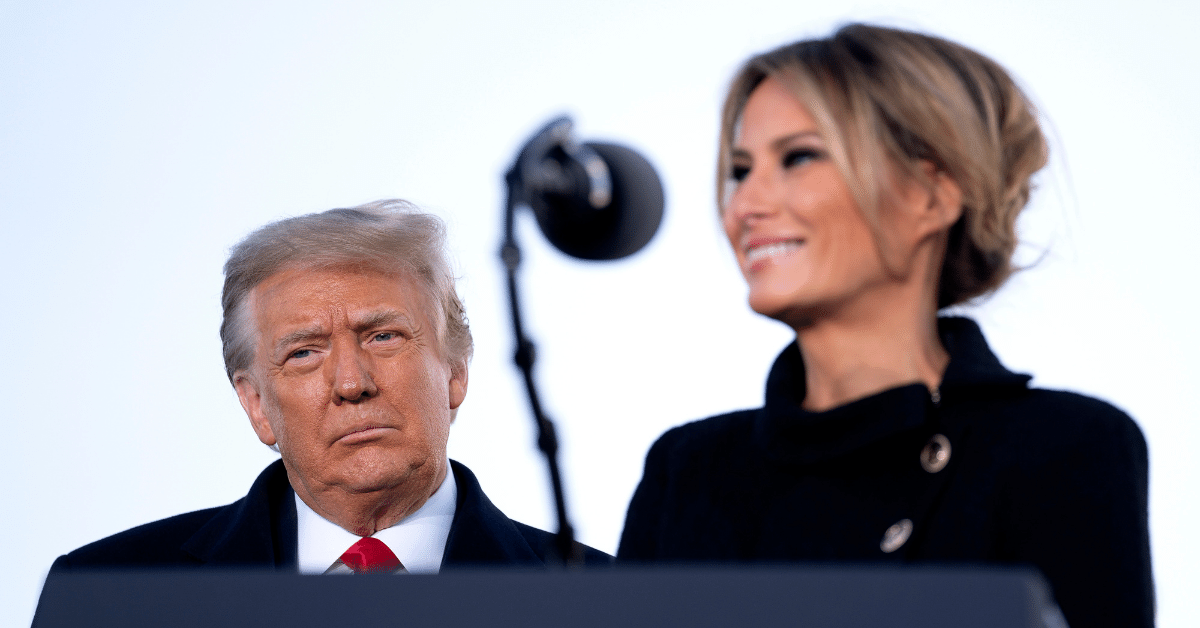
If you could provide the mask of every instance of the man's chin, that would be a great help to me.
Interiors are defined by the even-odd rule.
[[[382,451],[378,452],[362,452],[341,466],[336,484],[348,493],[363,494],[395,491],[406,494],[431,494],[437,487],[429,488],[438,476],[438,465],[423,461],[406,460],[393,452]]]

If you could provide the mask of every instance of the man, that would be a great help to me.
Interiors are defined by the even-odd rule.
[[[139,567],[260,567],[305,573],[424,572],[469,565],[544,565],[553,558],[554,536],[508,519],[490,502],[467,467],[447,459],[446,448],[450,425],[466,394],[472,339],[444,252],[444,228],[440,220],[400,200],[286,219],[261,228],[235,246],[226,264],[221,333],[227,373],[259,439],[282,455],[259,476],[246,497],[227,506],[180,515],[122,532],[57,558],[50,575],[86,568]],[[610,556],[581,546],[586,562],[609,562]]]

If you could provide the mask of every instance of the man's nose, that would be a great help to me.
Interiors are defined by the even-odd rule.
[[[376,395],[378,390],[374,381],[370,356],[357,345],[334,347],[327,363],[331,371],[332,385],[332,400],[336,405],[345,402],[356,403]]]

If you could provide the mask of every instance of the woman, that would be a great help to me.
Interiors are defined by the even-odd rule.
[[[970,50],[935,37],[865,25],[849,25],[826,39],[798,42],[750,59],[734,79],[725,103],[720,141],[718,196],[722,222],[749,288],[751,309],[791,326],[798,337],[775,361],[767,382],[764,407],[705,419],[669,431],[652,447],[622,535],[618,559],[650,561],[830,561],[1010,563],[1035,565],[1046,575],[1071,627],[1153,625],[1153,598],[1147,530],[1147,453],[1143,437],[1131,418],[1103,402],[1071,393],[1028,388],[1029,377],[1005,370],[970,319],[937,317],[938,310],[991,292],[1011,274],[1017,216],[1029,197],[1031,176],[1046,163],[1047,146],[1030,103],[1001,66]]]

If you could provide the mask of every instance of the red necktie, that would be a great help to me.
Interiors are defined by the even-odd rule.
[[[403,568],[401,562],[383,541],[370,537],[363,537],[342,554],[340,560],[356,574],[377,573],[391,573]]]

